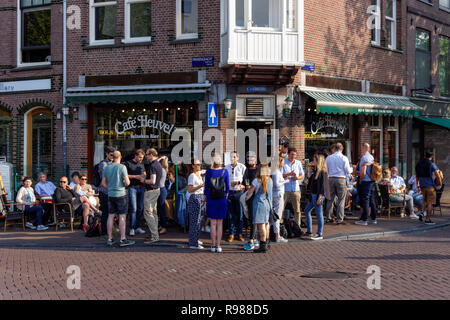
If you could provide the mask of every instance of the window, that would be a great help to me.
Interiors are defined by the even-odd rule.
[[[177,39],[187,39],[198,38],[198,0],[177,0]]]
[[[295,30],[296,28],[296,5],[297,1],[295,0],[286,0],[286,28],[291,30]]]
[[[90,43],[95,45],[108,44],[114,44],[114,40],[116,21],[116,1],[100,0],[90,0]]]
[[[372,44],[376,45],[380,45],[380,41],[381,21],[381,13],[380,0],[371,0],[371,5],[374,6],[371,12],[371,13],[374,18],[374,23],[372,26],[372,31],[371,36]]]
[[[252,0],[252,26],[256,28],[271,28],[280,29],[280,5],[281,1],[277,0]]]
[[[440,7],[445,9],[450,10],[450,0],[439,0],[439,5]]]
[[[426,89],[431,87],[431,61],[430,32],[422,29],[416,28],[416,73],[415,78],[416,82],[415,89]]]
[[[396,0],[386,0],[386,12],[385,16],[386,32],[386,43],[388,48],[392,49],[396,49]]]
[[[150,0],[125,0],[125,38],[124,42],[132,42],[147,41],[151,41],[151,5]]]
[[[51,0],[21,0],[19,14],[20,32],[18,32],[18,36],[20,42],[18,54],[18,64],[41,63],[50,63],[51,45],[51,13],[50,4]]]
[[[236,10],[235,15],[236,19],[236,23],[235,21],[237,27],[245,27],[245,0],[236,0],[235,8]]]
[[[439,36],[439,49],[440,53],[439,58],[439,87],[441,96],[450,96],[450,38],[443,36]]]

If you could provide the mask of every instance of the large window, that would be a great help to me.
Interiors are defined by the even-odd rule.
[[[288,29],[295,30],[296,28],[297,21],[296,16],[296,5],[297,1],[295,0],[286,0],[286,28]]]
[[[450,0],[439,0],[439,5],[440,7],[445,9],[450,10]]]
[[[19,13],[20,17],[20,32],[18,32],[20,43],[20,49],[18,53],[18,64],[31,63],[50,63],[51,37],[51,13],[50,4],[51,0],[21,0]]]
[[[276,28],[276,29],[280,28],[280,6],[281,0],[252,0],[252,26],[260,28]]]
[[[180,39],[198,38],[198,0],[177,0],[177,38]]]
[[[416,73],[415,78],[416,82],[415,89],[427,89],[431,87],[431,53],[430,36],[430,32],[422,29],[416,28]]]
[[[283,22],[283,6],[286,13],[285,24],[287,29],[292,30],[297,29],[296,9],[297,11],[297,0],[236,0],[235,5],[235,21],[236,27],[246,27],[247,25],[246,21],[250,21],[252,28],[266,28],[280,30]]]
[[[450,38],[443,36],[439,36],[439,48],[440,52],[439,59],[439,87],[441,96],[450,96]]]
[[[150,0],[125,0],[125,42],[151,41],[151,5]]]
[[[386,0],[386,12],[385,16],[386,32],[386,44],[388,48],[392,49],[396,49],[396,0]]]
[[[90,43],[95,45],[96,44],[114,44],[114,40],[116,23],[116,1],[100,0],[90,0]]]

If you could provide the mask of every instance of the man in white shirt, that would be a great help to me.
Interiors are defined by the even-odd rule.
[[[294,211],[294,218],[300,228],[301,224],[301,213],[300,208],[301,194],[300,190],[299,181],[302,181],[304,177],[304,173],[301,161],[296,160],[297,152],[295,148],[289,148],[288,153],[288,157],[285,161],[284,165],[281,170],[284,179],[288,179],[291,181],[285,184],[284,207],[290,202],[292,206]]]
[[[326,158],[326,162],[329,179],[331,201],[327,201],[327,220],[331,220],[331,215],[333,211],[334,198],[337,196],[337,200],[336,225],[345,224],[344,219],[345,198],[347,193],[347,186],[346,179],[353,171],[352,167],[350,166],[348,158],[342,154],[343,146],[340,142],[335,145],[335,152]]]
[[[390,181],[394,187],[395,191],[395,193],[399,194],[403,194],[406,188],[406,185],[403,178],[402,177],[397,175],[399,170],[395,167],[391,167],[391,176]],[[412,219],[416,219],[420,218],[414,213],[414,200],[412,196],[410,195],[405,195],[405,198],[408,210],[409,216]]]
[[[240,203],[240,198],[243,193],[244,186],[242,185],[244,173],[245,173],[246,167],[244,164],[238,162],[239,156],[237,152],[233,151],[230,155],[231,163],[225,167],[228,171],[228,174],[230,178],[230,191],[228,199],[228,212],[230,231],[228,242],[232,242],[237,234],[239,241],[245,241],[242,233],[243,225],[243,215]]]

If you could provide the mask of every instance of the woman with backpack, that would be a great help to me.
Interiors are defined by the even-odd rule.
[[[272,203],[273,183],[270,177],[270,170],[267,164],[261,164],[258,168],[256,178],[253,180],[252,185],[248,193],[251,194],[255,194],[253,202],[253,223],[256,224],[260,237],[260,243],[259,248],[254,250],[255,253],[266,252],[268,248],[269,234],[269,218],[272,207]]]
[[[325,158],[322,154],[315,154],[313,164],[311,167],[310,174],[308,182],[308,187],[311,192],[309,201],[305,209],[305,214],[307,218],[307,234],[312,234],[312,220],[311,213],[314,208],[317,217],[318,223],[318,230],[316,234],[309,239],[314,240],[323,240],[323,227],[324,223],[323,210],[323,205],[328,182],[327,169],[326,165]]]
[[[223,229],[223,221],[227,216],[227,202],[230,186],[228,171],[222,166],[222,157],[218,155],[213,157],[211,168],[206,171],[204,192],[206,196],[206,217],[210,219],[211,227],[211,237],[212,243],[211,252],[222,252],[220,245]]]
[[[204,199],[204,185],[203,180],[201,174],[201,162],[197,159],[195,159],[192,164],[191,174],[189,175],[188,182],[188,191],[190,195],[187,205],[187,213],[189,217],[189,247],[192,249],[203,249],[204,247],[200,245],[198,240],[199,236],[201,220],[201,209],[202,203]]]

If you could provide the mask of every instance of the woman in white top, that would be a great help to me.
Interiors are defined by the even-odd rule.
[[[272,222],[272,223],[276,237],[276,243],[285,243],[289,241],[280,236],[280,222],[283,217],[284,199],[284,184],[288,183],[291,180],[287,179],[285,180],[280,170],[284,165],[285,159],[281,153],[279,159],[278,167],[272,176],[273,184],[273,209],[277,214],[279,218],[277,221]]]
[[[42,224],[42,218],[44,210],[40,205],[36,205],[36,198],[34,194],[34,190],[31,186],[33,180],[29,177],[25,177],[23,181],[23,185],[18,192],[16,199],[16,202],[23,205],[18,205],[19,209],[24,210],[25,215],[31,215],[29,216],[35,215],[34,219],[27,222],[25,226],[33,230],[36,229],[34,225],[37,221],[37,230],[40,231],[46,230],[49,228]]]
[[[205,248],[198,243],[201,220],[201,209],[202,201],[204,201],[204,194],[203,189],[204,185],[203,180],[201,176],[201,163],[198,159],[194,159],[192,166],[191,173],[188,178],[188,191],[190,195],[187,205],[187,213],[189,217],[189,247],[192,249],[202,249]]]

